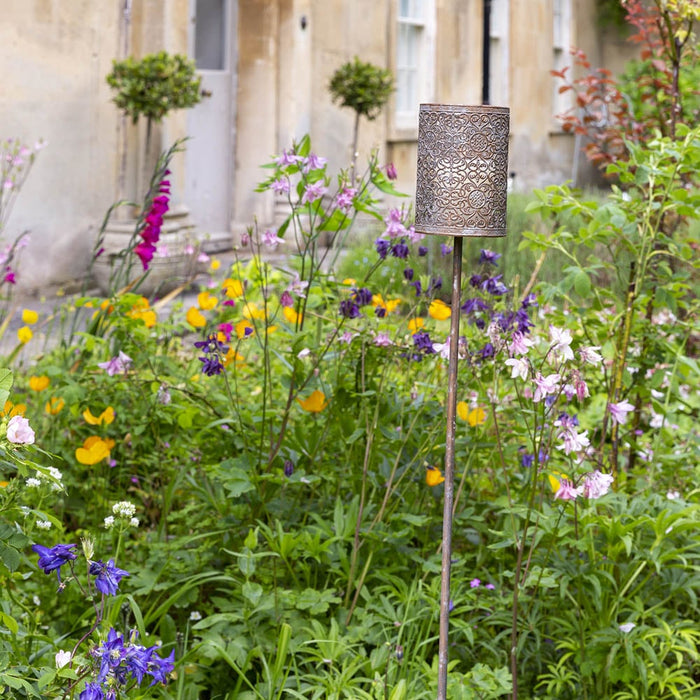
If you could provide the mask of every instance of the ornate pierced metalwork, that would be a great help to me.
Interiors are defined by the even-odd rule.
[[[420,104],[418,147],[415,229],[419,233],[459,236],[492,237],[506,235],[506,216],[508,157],[509,108],[489,106],[463,106],[432,104]]]

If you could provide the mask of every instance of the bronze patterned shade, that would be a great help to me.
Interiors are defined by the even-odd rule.
[[[506,217],[508,157],[509,109],[503,107],[420,104],[419,121],[415,230],[420,233],[456,236],[493,237],[506,236]]]

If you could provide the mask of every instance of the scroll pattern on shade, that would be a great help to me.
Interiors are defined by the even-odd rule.
[[[493,237],[506,235],[506,218],[508,155],[509,109],[501,107],[420,104],[418,149],[415,230],[420,233],[457,236]]]

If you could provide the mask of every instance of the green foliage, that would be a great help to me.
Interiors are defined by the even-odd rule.
[[[58,313],[73,330],[25,368],[16,368],[1,433],[22,403],[43,449],[2,443],[0,509],[0,680],[20,697],[77,697],[95,672],[94,652],[111,627],[176,656],[169,683],[122,691],[122,697],[163,698],[431,700],[437,691],[442,518],[447,363],[443,352],[450,322],[446,281],[452,254],[436,240],[416,240],[406,210],[380,211],[376,191],[395,193],[374,156],[352,188],[346,172],[331,177],[305,137],[268,169],[259,191],[287,190],[288,216],[274,232],[250,229],[248,244],[237,249],[232,263],[204,279],[197,295],[155,302],[117,286],[109,297],[81,296]],[[496,251],[467,250],[458,367],[448,698],[678,698],[698,694],[698,465],[697,328],[696,261],[700,133],[681,128],[678,140],[658,137],[614,167],[620,186],[594,196],[561,185],[511,200],[511,237]],[[72,543],[89,536],[98,555],[129,571],[115,596],[86,605],[77,569],[58,582],[38,569],[30,544]],[[360,214],[374,222],[373,241],[344,254]],[[71,667],[56,668],[55,654],[77,648]],[[278,267],[268,253],[274,246],[287,254]]]
[[[106,77],[107,83],[116,93],[114,101],[118,108],[122,110],[136,123],[141,116],[159,123],[170,111],[192,107],[200,101],[200,85],[201,79],[197,76],[194,63],[185,56],[161,51],[155,54],[149,54],[140,59],[129,57],[122,61],[113,60],[112,70]]]
[[[344,64],[334,72],[329,85],[329,89],[334,101],[338,101],[342,106],[352,108],[358,116],[364,116],[370,120],[374,120],[379,114],[394,89],[394,82],[391,72],[355,57],[353,61]]]

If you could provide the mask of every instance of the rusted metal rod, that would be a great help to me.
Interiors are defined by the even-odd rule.
[[[452,517],[454,498],[455,444],[457,392],[457,380],[461,295],[462,247],[462,237],[454,237],[451,311],[451,323],[449,337],[449,351],[446,442],[444,470],[444,491],[441,584],[439,637],[438,700],[446,700],[447,696],[448,643],[449,629],[451,558],[452,552]]]

